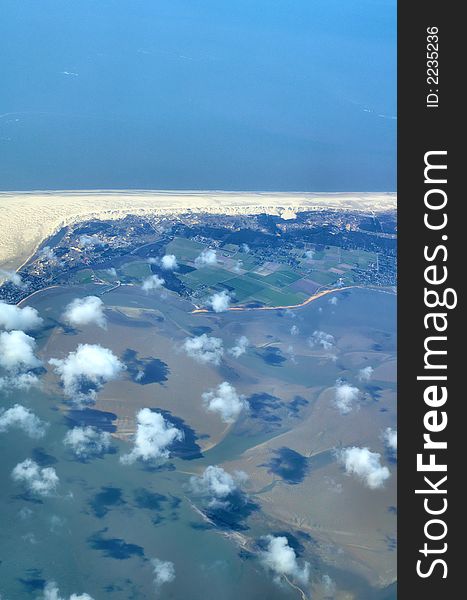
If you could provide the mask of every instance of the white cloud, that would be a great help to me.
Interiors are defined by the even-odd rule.
[[[63,318],[67,323],[74,327],[79,327],[85,325],[94,324],[102,328],[106,328],[107,323],[104,311],[105,306],[102,300],[96,296],[86,296],[88,297],[74,299],[66,308],[64,313]]]
[[[16,286],[21,288],[26,286],[23,282],[20,274],[13,271],[8,271],[0,269],[0,283],[9,282]]]
[[[143,280],[142,285],[142,289],[147,292],[157,290],[161,288],[165,284],[165,280],[154,274]]]
[[[0,366],[10,373],[19,373],[23,371],[36,368],[42,365],[41,361],[34,355],[34,351],[36,344],[35,339],[19,330],[12,330],[14,331],[0,333]]]
[[[243,395],[239,395],[234,387],[229,383],[225,381],[219,385],[215,391],[203,393],[202,398],[207,410],[219,413],[223,422],[230,423],[234,421],[239,415],[242,410],[248,408],[248,403]]]
[[[117,272],[115,268],[113,267],[110,268],[106,270],[109,275],[113,277],[117,277]]]
[[[246,473],[240,471],[235,472],[233,476],[222,468],[218,466],[209,465],[205,470],[201,476],[192,476],[190,479],[190,486],[193,493],[203,497],[209,498],[209,506],[212,508],[227,507],[228,503],[226,499],[240,489],[240,484],[244,482],[247,478]]]
[[[69,430],[65,436],[64,442],[78,458],[85,459],[94,456],[98,456],[109,449],[111,442],[111,437],[110,433],[88,426],[85,427],[75,427]]]
[[[333,305],[334,306],[338,304],[338,300],[337,296],[334,296],[329,299],[329,304]]]
[[[395,455],[397,454],[397,430],[389,427],[387,427],[383,434],[383,438],[386,446],[389,451]]]
[[[160,413],[154,412],[147,408],[143,408],[137,414],[137,428],[134,441],[134,447],[130,453],[122,456],[119,460],[124,464],[132,464],[137,460],[148,461],[160,459],[165,459],[169,457],[169,447],[176,441],[181,441],[183,438],[183,432],[169,423]]]
[[[54,581],[50,581],[46,583],[44,589],[43,600],[67,600],[67,598],[60,595],[59,589],[57,585]],[[85,593],[81,594],[77,594],[73,593],[68,598],[68,600],[94,600],[89,594]]]
[[[358,399],[360,392],[358,388],[351,385],[341,380],[337,380],[334,388],[335,396],[335,404],[341,414],[345,414],[349,413],[352,409],[354,404]]]
[[[15,305],[8,304],[2,300],[0,300],[0,327],[6,330],[18,330],[27,331],[39,328],[43,325],[43,320],[39,315],[37,310],[28,306],[24,308],[21,308]]]
[[[290,334],[295,336],[299,334],[300,332],[298,326],[294,325],[293,324],[290,330]]]
[[[241,247],[242,251],[245,253],[250,253],[250,247],[247,245],[249,244],[243,243]]]
[[[178,265],[177,260],[175,255],[171,254],[167,254],[162,257],[161,261],[161,265],[162,269],[172,271],[178,269]]]
[[[227,351],[236,358],[238,358],[246,352],[250,344],[248,338],[245,336],[240,336],[236,341],[234,346]]]
[[[216,293],[211,296],[207,302],[207,305],[211,307],[214,312],[218,313],[222,312],[227,311],[230,306],[231,297],[227,291],[223,290],[223,291]]]
[[[90,236],[88,235],[84,234],[80,236],[79,241],[80,246],[85,247],[99,246],[103,245],[103,243],[96,234]]]
[[[324,574],[322,577],[322,582],[323,590],[327,596],[334,596],[337,590],[336,585],[334,581],[328,574]]]
[[[19,404],[15,404],[14,406],[4,411],[0,410],[0,433],[5,432],[12,428],[19,428],[32,438],[38,439],[44,436],[47,424],[39,419],[31,410]]]
[[[237,260],[235,265],[233,269],[234,271],[235,272],[240,274],[243,270],[243,261],[241,260]]]
[[[211,266],[217,264],[217,255],[215,250],[211,249],[206,249],[201,252],[199,256],[195,260],[195,266],[199,268],[206,266]]]
[[[191,338],[186,338],[184,342],[183,347],[188,356],[201,363],[212,363],[216,365],[219,365],[223,355],[224,351],[222,340],[220,338],[210,337],[206,334],[203,334],[199,336]]]
[[[51,264],[57,266],[61,266],[61,263],[56,255],[54,251],[50,246],[46,246],[40,251],[39,256],[40,258],[45,260],[49,262]]]
[[[366,486],[372,489],[382,488],[385,482],[390,476],[390,472],[388,468],[380,464],[381,455],[370,451],[367,447],[348,447],[337,452],[337,456],[339,460],[344,466],[347,474],[352,474],[356,476],[364,482]]]
[[[157,590],[163,585],[167,583],[171,583],[175,578],[175,567],[173,562],[169,561],[165,561],[155,558],[151,560],[151,562],[153,568],[154,580],[154,584]]]
[[[312,249],[305,251],[305,255],[308,260],[312,260],[314,257],[315,253],[316,252]]]
[[[308,342],[311,347],[317,346],[321,345],[324,350],[330,350],[335,344],[335,339],[332,335],[320,330],[315,330],[312,335],[309,339]]]
[[[287,537],[283,536],[275,536],[269,535],[264,538],[267,543],[266,549],[261,552],[260,559],[264,566],[271,570],[278,579],[283,576],[291,577],[296,580],[302,583],[307,583],[310,575],[310,567],[309,563],[305,562],[302,567],[298,563],[296,554],[293,548],[289,546]]]
[[[368,382],[371,378],[374,370],[372,366],[368,366],[359,370],[358,377],[360,381]]]
[[[30,372],[24,373],[19,373],[5,377],[0,377],[0,390],[4,390],[9,391],[12,389],[29,390],[31,387],[40,385],[40,380],[34,373]]]
[[[50,467],[42,468],[32,459],[27,459],[16,465],[11,474],[13,480],[19,483],[23,483],[30,491],[39,495],[47,496],[56,490],[59,482],[59,479],[54,468]]]
[[[116,379],[126,367],[110,350],[99,345],[80,344],[74,352],[70,352],[66,359],[50,359],[49,363],[55,367],[56,373],[60,376],[63,386],[65,395],[79,403],[91,402],[95,400],[97,391],[107,382]]]

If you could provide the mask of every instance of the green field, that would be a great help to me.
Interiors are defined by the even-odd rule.
[[[214,286],[228,279],[232,279],[232,273],[220,267],[203,267],[184,275],[180,276],[183,281],[192,288],[196,289],[202,286]]]
[[[93,271],[90,269],[83,269],[75,273],[75,275],[76,281],[81,284],[85,284],[90,283],[93,281]]]
[[[184,238],[174,238],[166,247],[166,253],[175,255],[179,261],[193,261],[206,247],[206,246],[198,242]]]
[[[121,268],[122,273],[127,277],[136,279],[141,280],[151,275],[152,273],[150,266],[147,262],[139,261],[134,261],[123,264]]]
[[[255,255],[238,251],[240,247],[234,244],[227,244],[218,251],[219,264],[200,268],[179,276],[189,288],[206,300],[210,295],[226,288],[232,295],[232,302],[243,304],[256,301],[269,306],[286,306],[299,304],[307,298],[307,293],[291,289],[292,285],[304,277],[308,278],[323,286],[333,286],[340,278],[346,285],[354,282],[355,276],[352,269],[356,268],[367,269],[376,259],[376,254],[359,250],[344,250],[336,246],[329,246],[315,253],[311,261],[305,258],[305,253],[301,250],[292,253],[292,257],[299,261],[299,266],[292,268],[288,265],[280,263],[267,264],[266,276],[252,272],[262,266],[262,262]],[[194,260],[207,247],[201,243],[184,238],[175,238],[166,246],[166,252],[174,254],[181,264],[193,264]],[[142,273],[145,267],[138,262],[127,264],[125,273],[129,276],[141,278],[149,273]],[[236,271],[237,261],[241,261],[241,268],[248,271],[240,276]],[[329,269],[335,269],[340,272],[333,272]]]

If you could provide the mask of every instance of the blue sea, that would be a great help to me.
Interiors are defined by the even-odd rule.
[[[0,190],[115,188],[325,191],[393,191],[396,179],[396,0],[40,0],[2,0],[0,8],[0,64],[2,87],[0,98]]]

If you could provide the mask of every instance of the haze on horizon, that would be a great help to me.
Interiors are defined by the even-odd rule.
[[[282,191],[393,191],[395,187],[396,95],[396,17],[395,0],[355,0],[349,4],[332,0],[296,0],[219,2],[215,0],[140,0],[136,2],[47,0],[3,0],[0,63],[3,75],[0,103],[0,190],[64,189],[204,189]]]

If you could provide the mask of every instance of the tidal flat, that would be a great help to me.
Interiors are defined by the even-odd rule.
[[[40,292],[26,301],[46,319],[46,326],[38,337],[39,356],[45,365],[51,357],[63,358],[80,343],[96,343],[110,349],[128,366],[120,380],[107,383],[98,394],[96,404],[85,411],[69,410],[56,375],[49,368],[41,389],[4,395],[3,406],[21,402],[51,424],[44,440],[35,441],[8,433],[0,438],[4,458],[1,469],[6,486],[0,491],[5,515],[0,569],[3,592],[8,599],[35,598],[48,579],[60,580],[62,589],[80,590],[85,579],[87,592],[97,598],[150,598],[155,594],[150,560],[155,557],[174,562],[178,574],[174,582],[158,591],[161,598],[270,598],[274,600],[300,597],[296,589],[284,583],[278,585],[258,561],[255,544],[262,535],[281,533],[296,541],[298,557],[311,563],[311,584],[303,590],[307,597],[327,598],[322,576],[329,576],[335,584],[334,596],[337,600],[395,598],[396,561],[395,550],[396,466],[384,446],[382,431],[396,424],[395,338],[395,295],[360,288],[340,293],[337,304],[325,297],[294,311],[237,312],[192,314],[192,305],[167,292],[145,293],[135,286],[123,286],[101,296],[106,305],[107,329],[87,326],[74,330],[64,327],[61,315],[70,299],[102,292],[102,286],[90,285],[70,288],[61,287]],[[188,487],[189,477],[214,464],[249,475],[245,487],[253,505],[223,525],[205,519]],[[165,463],[151,467],[140,463],[121,465],[118,457],[128,451],[135,428],[135,413],[144,406],[159,411],[185,432],[184,441]],[[370,490],[359,480],[346,474],[336,459],[336,448],[364,445],[379,453],[392,474],[383,489]],[[63,446],[63,438],[73,422],[99,424],[112,432],[112,449],[101,457],[85,462],[77,460]],[[31,455],[42,465],[53,465],[62,482],[56,495],[41,500],[24,493],[9,477],[13,466]],[[229,425],[205,409],[202,395],[227,380],[247,399],[250,409]],[[184,339],[203,334],[220,338],[225,351],[219,364],[199,364],[183,350]],[[345,415],[335,405],[335,386],[342,379],[359,389],[359,399]],[[242,335],[250,340],[246,352],[237,358],[228,351]],[[371,381],[361,381],[357,373],[366,366],[374,368]],[[330,348],[317,341],[316,331],[333,336]]]

